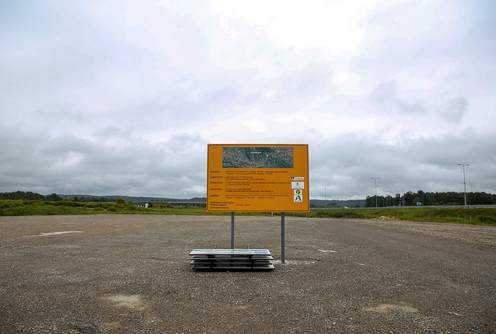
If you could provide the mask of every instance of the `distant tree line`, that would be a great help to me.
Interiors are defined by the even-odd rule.
[[[464,193],[456,192],[424,192],[420,190],[415,193],[410,191],[402,195],[398,194],[394,196],[377,196],[377,207],[400,206],[414,206],[421,205],[425,206],[438,205],[464,205]],[[43,195],[32,192],[16,191],[18,192],[8,192],[0,193],[0,200],[4,199],[17,200],[30,200],[53,201],[69,200],[68,197],[64,198],[54,193],[47,195]],[[467,194],[467,205],[496,205],[496,195],[483,192],[472,192]],[[83,196],[73,196],[70,200],[76,202],[119,202],[126,202],[121,198],[116,199],[107,197]],[[365,202],[365,207],[376,207],[376,196],[367,196]]]
[[[402,195],[398,194],[394,196],[377,196],[377,207],[400,206],[415,206],[420,205],[424,206],[441,205],[464,205],[464,193],[454,192],[424,192],[420,190],[415,193],[410,191]],[[496,195],[483,192],[472,192],[467,194],[467,205],[492,205],[496,204]],[[376,207],[376,196],[367,196],[365,204],[366,207]]]
[[[58,201],[63,199],[55,193],[48,195],[47,196],[36,193],[30,191],[26,192],[20,191],[16,191],[18,192],[8,192],[0,193],[0,199],[21,200],[39,200]]]
[[[8,192],[0,193],[0,199],[21,200],[30,200],[53,201],[60,201],[64,199],[69,200],[67,197],[63,198],[55,193],[48,195],[43,195],[29,191],[28,192],[20,191],[15,192]],[[102,197],[88,196],[83,196],[79,197],[74,195],[70,200],[77,202],[113,202],[117,201],[113,198]]]

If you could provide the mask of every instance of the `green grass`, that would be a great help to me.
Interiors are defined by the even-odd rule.
[[[135,205],[111,203],[95,203],[77,202],[66,200],[56,202],[32,200],[28,201],[18,200],[0,200],[0,216],[19,216],[42,215],[74,215],[97,214],[141,214],[174,215],[218,215],[225,216],[230,215],[230,212],[222,213],[207,213],[205,208],[197,207],[173,207],[167,203],[154,203],[151,208],[137,207]],[[246,216],[253,216],[270,215],[270,213],[237,213],[237,215]]]
[[[398,208],[372,208],[370,209],[342,209],[320,210],[312,210],[309,214],[306,213],[300,216],[323,218],[355,218],[372,219],[395,220],[403,220],[423,222],[453,223],[483,225],[496,226],[496,208],[408,208],[404,209]]]
[[[207,213],[205,208],[185,207],[176,208],[167,203],[155,203],[149,208],[138,207],[126,203],[122,204],[112,203],[85,203],[66,200],[55,202],[46,201],[0,200],[0,216],[58,215],[108,214],[135,214],[178,215],[212,215],[229,216],[230,212],[222,213]],[[320,218],[339,218],[403,220],[424,222],[453,223],[496,226],[496,208],[408,208],[404,209],[398,208],[371,208],[369,209],[338,209],[316,210],[306,213],[290,213],[286,215]],[[261,213],[236,213],[237,216],[270,216],[271,212]]]

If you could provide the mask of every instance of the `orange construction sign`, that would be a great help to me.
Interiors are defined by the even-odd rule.
[[[207,205],[207,211],[244,212],[254,211],[273,212],[286,212],[309,211],[308,145],[304,144],[290,145],[275,145],[253,144],[234,145],[210,144],[208,148]]]

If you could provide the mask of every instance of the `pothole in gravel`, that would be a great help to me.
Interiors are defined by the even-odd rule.
[[[420,311],[419,310],[413,307],[404,305],[384,304],[379,304],[378,306],[374,307],[370,307],[364,308],[364,310],[369,312],[384,313],[394,312],[413,313],[417,313]]]
[[[97,332],[96,327],[90,324],[80,324],[82,325],[77,325],[73,328],[75,329],[79,332],[85,334],[90,334],[95,333]]]
[[[147,308],[146,302],[138,295],[128,295],[130,296],[122,295],[117,295],[113,296],[107,297],[107,300],[114,304],[115,307],[120,307],[125,308],[142,311],[143,310]]]

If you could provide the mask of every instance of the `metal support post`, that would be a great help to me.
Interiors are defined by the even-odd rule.
[[[285,262],[285,212],[282,212],[281,215],[281,260],[284,265]]]
[[[231,249],[234,249],[234,212],[231,212]]]

